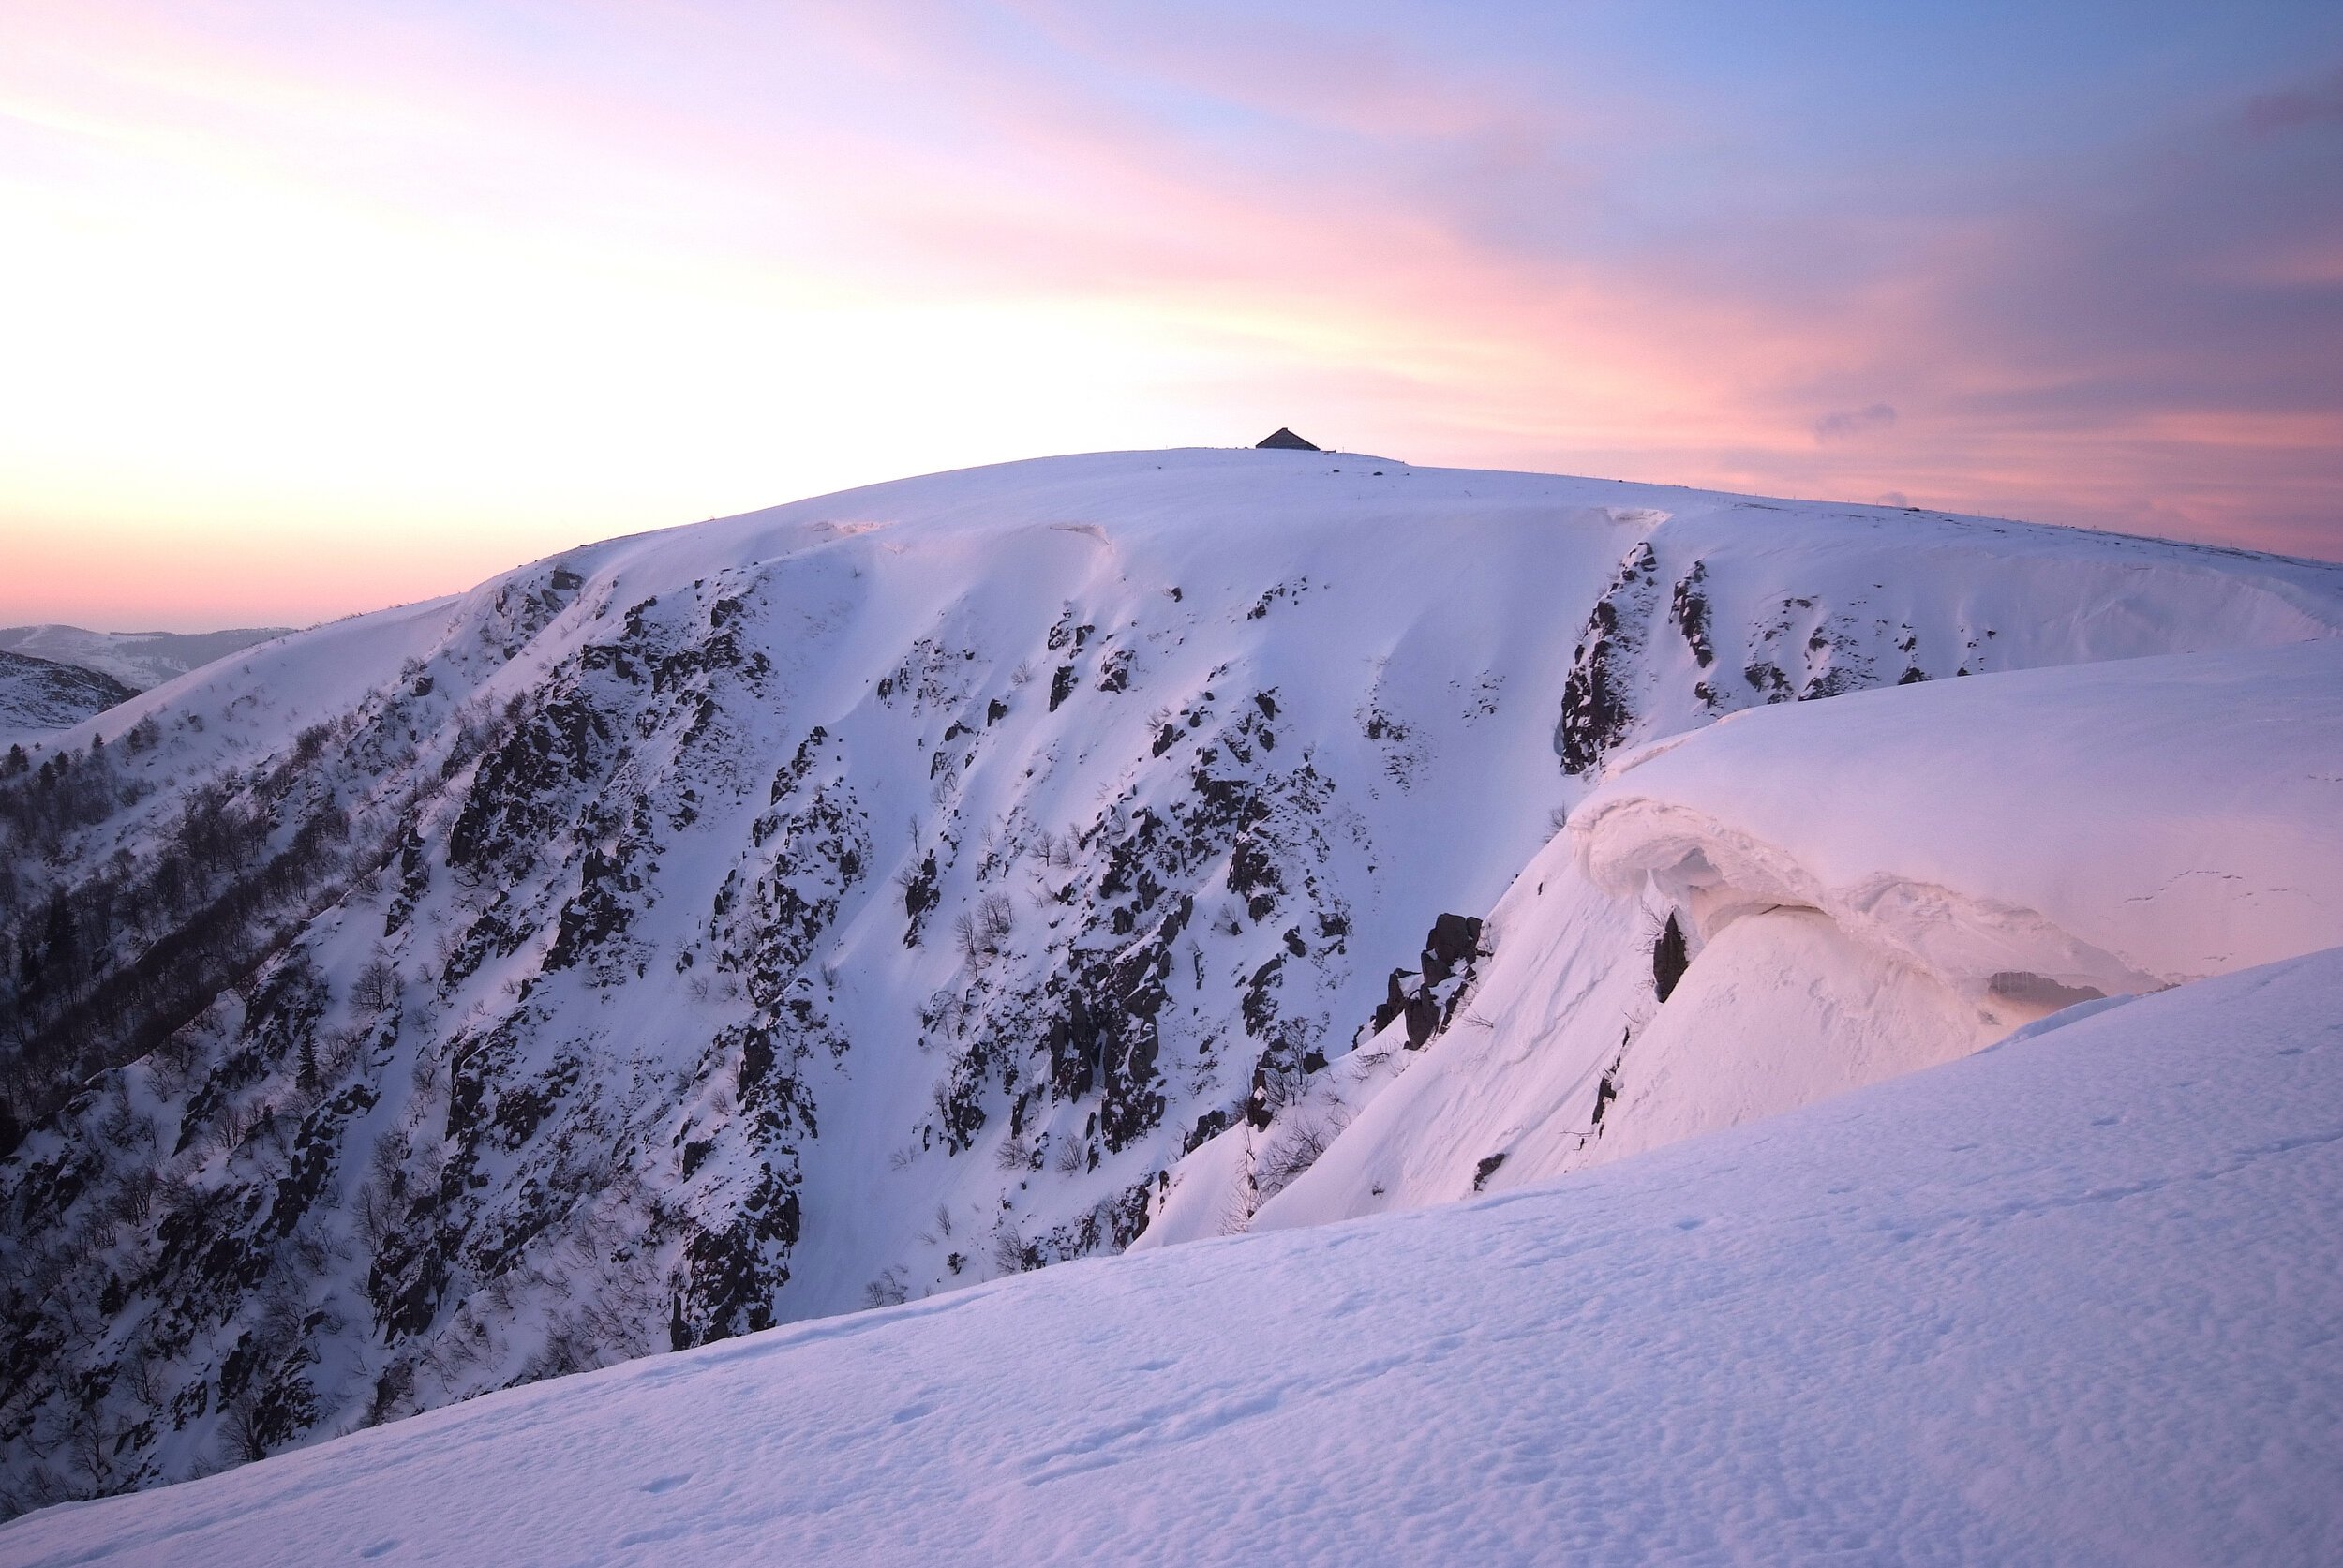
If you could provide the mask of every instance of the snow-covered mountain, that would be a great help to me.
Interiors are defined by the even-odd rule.
[[[1444,1208],[1097,1262],[501,1394],[177,1487],[40,1513],[0,1529],[0,1560],[18,1565],[392,1562],[1056,1563],[1813,1562],[2329,1564],[2343,1558],[2343,1501],[2333,1439],[2343,1398],[2333,1209],[2343,1166],[2343,951],[2331,950],[2080,1014],[1975,1057],[1559,1182]]]
[[[0,650],[102,673],[133,692],[146,691],[216,660],[289,633],[291,628],[241,628],[204,633],[102,633],[68,625],[52,623],[0,629]]]
[[[1529,1179],[1968,1051],[2072,997],[2205,976],[2318,946],[2322,914],[2281,911],[2275,865],[2326,900],[2317,819],[2340,767],[2326,729],[2297,757],[2264,736],[2270,713],[2331,690],[2343,612],[2343,567],[2001,522],[1541,476],[1424,470],[1351,455],[1246,450],[1102,455],[937,475],[568,552],[446,600],[317,628],[187,675],[59,739],[0,792],[7,1051],[0,1125],[0,1460],[17,1506],[183,1477],[488,1390],[1130,1246],[1429,1202]],[[2227,806],[2139,865],[2154,933],[2105,913],[2095,881],[2193,780],[2154,766],[2199,754],[2272,797],[2266,843]],[[2088,764],[2108,776],[2112,838],[2053,827],[1993,848],[2002,817],[2037,808]],[[2149,745],[2113,746],[2166,699],[2112,673],[2000,708],[1982,694],[2083,664],[2208,693]],[[1805,963],[1807,996],[1772,995],[1730,1072],[1696,1071],[1697,1035]],[[1811,1023],[1831,1048],[1784,1089],[1766,1054]],[[1875,830],[1909,804],[1945,816],[1910,855]],[[1729,714],[1873,688],[1892,692],[1745,717],[1660,750]],[[1872,997],[1913,1028],[1863,1023]],[[2060,739],[2066,706],[2101,715]]]
[[[53,730],[70,727],[130,697],[135,692],[112,677],[81,666],[0,650],[0,750]]]

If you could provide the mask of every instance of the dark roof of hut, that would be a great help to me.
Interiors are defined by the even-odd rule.
[[[1317,445],[1297,435],[1289,428],[1281,427],[1271,435],[1257,443],[1257,448],[1310,451],[1321,450]]]

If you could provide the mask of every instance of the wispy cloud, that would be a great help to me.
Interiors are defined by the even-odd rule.
[[[1863,408],[1829,412],[1814,422],[1814,431],[1817,441],[1825,442],[1848,440],[1892,426],[1897,420],[1896,409],[1885,402],[1875,402]]]

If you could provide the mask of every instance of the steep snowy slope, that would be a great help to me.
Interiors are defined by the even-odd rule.
[[[1306,1167],[1324,1139],[1303,1115],[1379,1013],[1428,1037],[1484,962],[1476,927],[1606,755],[1741,708],[1968,672],[2331,637],[2343,626],[2343,569],[2012,524],[1535,476],[1415,470],[1351,455],[1246,451],[1102,455],[933,476],[570,551],[448,600],[317,628],[201,669],[60,739],[37,776],[0,788],[0,1012],[13,1026],[0,1067],[0,1446],[18,1504],[179,1477],[507,1384],[821,1314],[904,1299],[1128,1244],[1186,1152],[1213,1148],[1249,1204]]]
[[[1454,1021],[1418,1053],[1387,1039],[1328,1074],[1290,1116],[1347,1123],[1323,1156],[1259,1212],[1257,1227],[1312,1223],[1517,1185],[1766,1114],[1977,1051],[2029,1019],[2092,997],[2134,993],[2343,943],[2343,642],[2326,639],[2271,650],[2126,660],[1890,690],[1752,714],[1620,757],[1492,913],[1483,976]],[[1229,1205],[1224,1161],[1207,1147],[1175,1174],[1151,1245],[1209,1233]]]
[[[0,629],[0,650],[98,672],[134,692],[145,691],[228,655],[288,634],[291,628],[245,628],[196,634],[96,632],[74,626],[54,623]]]
[[[2343,1184],[2343,952],[2331,951],[2131,1001],[1955,1064],[1612,1167],[1452,1208],[1117,1258],[504,1394],[172,1489],[40,1513],[0,1529],[0,1562],[249,1565],[329,1562],[1216,1563],[1650,1562],[2330,1563],[2343,1558],[2343,1341],[2333,1199]]]
[[[46,732],[69,727],[134,695],[133,690],[106,675],[70,665],[0,650],[0,749],[36,738]]]

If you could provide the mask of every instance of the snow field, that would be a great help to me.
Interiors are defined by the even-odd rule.
[[[1760,1561],[2325,1563],[2343,1551],[2343,1364],[2330,1214],[2343,1167],[2343,955],[2332,950],[2122,1003],[1955,1063],[1561,1181],[1437,1210],[1100,1261],[505,1393],[173,1488],[39,1513],[0,1529],[0,1563],[400,1562],[1724,1562]]]

